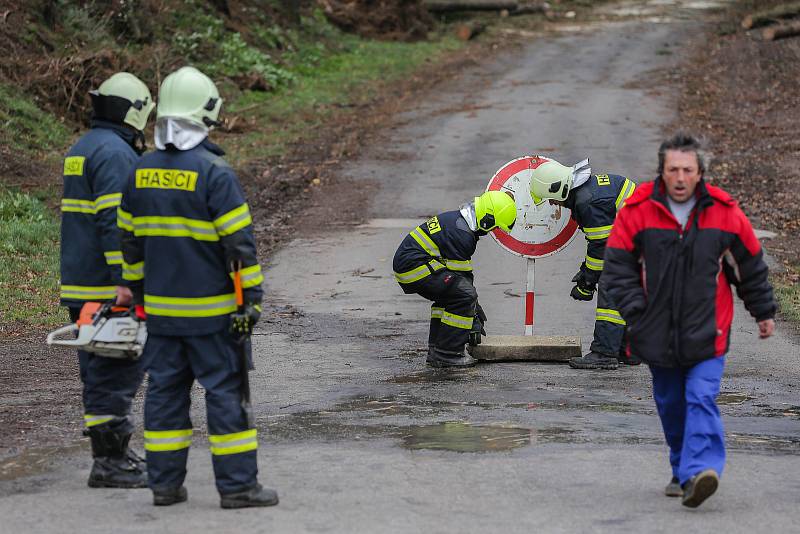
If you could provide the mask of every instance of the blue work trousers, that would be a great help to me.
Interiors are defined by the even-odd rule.
[[[686,368],[662,368],[650,365],[653,381],[653,394],[667,443],[670,449],[670,460],[673,475],[683,484],[693,476],[709,468],[721,475],[725,462],[724,430],[719,410],[716,403],[724,367],[724,357],[715,357]]]
[[[82,395],[85,415],[84,420],[86,428],[112,422],[120,434],[132,434],[133,426],[129,416],[133,399],[143,380],[143,371],[139,360],[110,358],[78,350],[80,376],[83,388]],[[79,318],[80,308],[69,308],[71,320],[75,321]]]
[[[242,381],[237,345],[227,331],[201,336],[173,336],[149,335],[143,356],[149,378],[145,401],[145,446],[150,487],[155,490],[173,489],[182,486],[186,475],[186,466],[192,435],[192,423],[190,419],[191,391],[195,378],[205,390],[206,407],[210,445],[217,489],[223,494],[247,490],[257,485],[257,447],[256,430],[248,428],[247,417],[242,405],[241,389]]]

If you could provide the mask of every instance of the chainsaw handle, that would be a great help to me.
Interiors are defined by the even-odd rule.
[[[74,346],[83,344],[85,342],[77,340],[75,334],[79,331],[79,327],[75,324],[70,324],[51,332],[47,335],[46,342],[49,346],[55,344],[59,345]],[[60,335],[70,334],[74,339],[58,339]]]

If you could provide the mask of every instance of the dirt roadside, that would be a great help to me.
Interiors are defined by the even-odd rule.
[[[785,296],[783,315],[785,319],[796,319],[800,301],[797,289],[800,279],[800,191],[797,185],[800,175],[800,144],[796,132],[800,114],[800,37],[767,42],[760,38],[760,29],[748,32],[741,28],[740,21],[754,11],[787,2],[775,0],[756,1],[743,0],[731,7],[694,46],[694,52],[673,79],[683,80],[679,101],[679,119],[671,126],[695,131],[704,137],[711,151],[710,181],[731,193],[757,228],[775,232],[775,237],[766,241],[766,249],[781,265],[773,271],[774,278]]]
[[[423,99],[442,82],[489,57],[504,50],[525,44],[531,34],[523,32],[518,35],[488,33],[485,37],[436,62],[431,62],[406,79],[378,88],[376,99],[356,108],[344,108],[316,132],[313,139],[293,146],[285,156],[251,162],[244,168],[237,169],[254,216],[256,235],[262,264],[268,264],[272,252],[289,239],[301,236],[306,227],[358,225],[363,219],[363,207],[377,184],[355,186],[338,171],[341,164],[357,156],[361,148],[379,142],[383,132],[388,132],[399,123],[398,114]],[[72,350],[48,350],[41,341],[45,331],[27,330],[15,332],[0,345],[0,449],[0,459],[13,457],[27,450],[43,447],[65,447],[75,442],[81,431],[81,403],[77,361]],[[217,131],[213,140],[223,147],[236,141],[237,135]],[[0,479],[5,469],[0,463]],[[141,390],[136,401],[141,402]]]

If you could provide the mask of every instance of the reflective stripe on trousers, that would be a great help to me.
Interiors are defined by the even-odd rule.
[[[162,431],[144,430],[144,436],[145,450],[151,452],[165,452],[181,450],[190,447],[193,429],[182,429],[180,430],[168,430]]]
[[[210,449],[213,455],[224,455],[235,454],[249,451],[256,450],[258,446],[256,429],[250,429],[241,432],[219,435],[209,435],[209,440],[211,444]]]

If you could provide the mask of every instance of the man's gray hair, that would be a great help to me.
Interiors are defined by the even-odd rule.
[[[666,153],[669,150],[675,150],[683,152],[693,152],[696,154],[699,170],[701,175],[705,174],[708,163],[708,154],[702,141],[693,135],[688,133],[679,131],[660,145],[658,153],[658,174],[660,177],[663,173]]]

